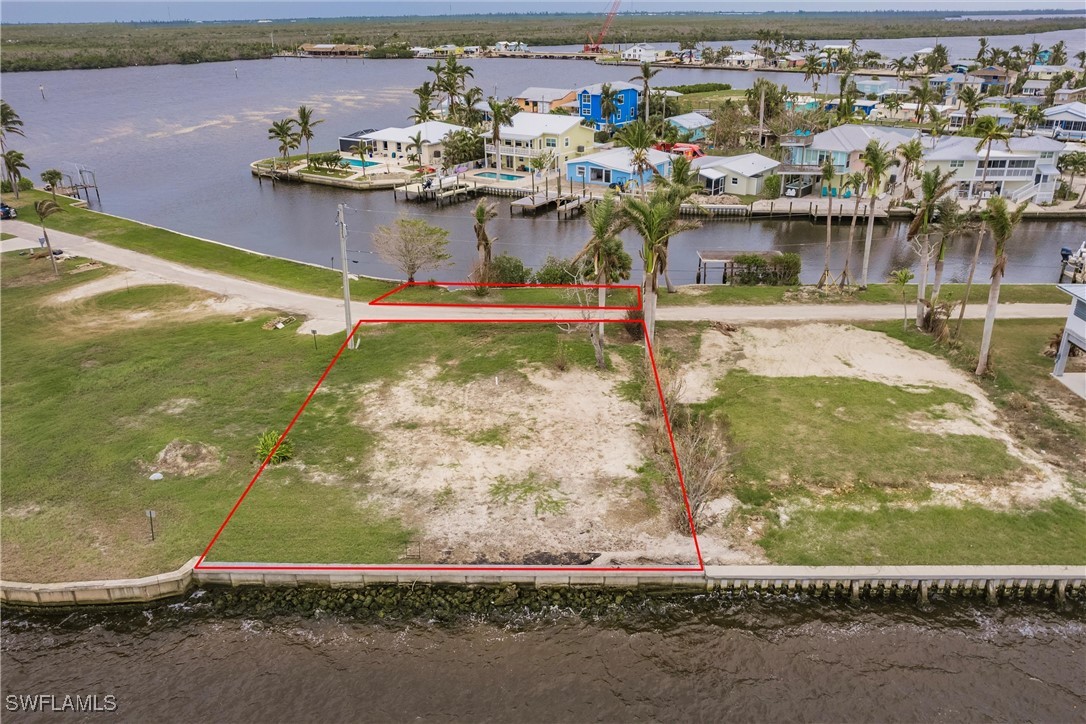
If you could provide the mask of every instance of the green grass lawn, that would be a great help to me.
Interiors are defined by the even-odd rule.
[[[709,285],[680,287],[679,293],[671,294],[661,289],[658,306],[677,306],[796,303],[809,304],[859,303],[902,304],[901,293],[897,287],[887,284],[871,284],[865,291],[855,290],[844,292],[833,290],[821,291],[812,286],[791,287],[775,286],[743,286]],[[1068,297],[1053,284],[1004,284],[1001,288],[1000,303],[1067,303]],[[965,284],[944,284],[940,299],[959,301],[964,297]],[[983,304],[987,302],[988,284],[974,284],[970,291],[969,303]],[[906,298],[911,305],[915,305],[916,285],[907,285],[905,289]]]
[[[598,305],[598,294],[596,289],[586,289],[579,293],[571,290],[551,288],[513,288],[489,287],[485,295],[479,296],[471,286],[445,288],[436,286],[422,285],[407,287],[384,299],[382,303],[398,304],[409,303],[433,303],[462,305],[519,304],[530,306],[550,305],[577,306],[583,303],[593,306]],[[633,290],[608,290],[605,306],[611,308],[637,306],[637,293]]]
[[[0,232],[0,241],[16,238],[14,234],[4,232]]]

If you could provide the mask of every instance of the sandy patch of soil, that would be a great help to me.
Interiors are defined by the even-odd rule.
[[[138,286],[164,284],[169,282],[157,276],[137,271],[123,271],[72,287],[60,293],[53,296],[49,302],[55,304],[62,304],[87,299],[105,293]]]
[[[630,484],[643,457],[639,429],[643,416],[639,406],[618,396],[615,377],[588,370],[525,369],[522,374],[507,374],[457,385],[436,380],[439,368],[431,364],[418,369],[401,383],[364,389],[357,423],[379,434],[383,440],[370,462],[371,501],[387,508],[421,531],[422,557],[429,562],[499,562],[512,563],[572,556],[582,563],[599,558],[609,563],[640,561],[694,563],[693,541],[670,530],[666,515],[651,508],[642,491]]]
[[[1006,507],[1070,496],[1070,487],[1064,475],[1046,462],[1038,453],[1019,444],[1002,424],[1000,413],[980,387],[969,376],[942,359],[908,347],[884,335],[848,325],[815,323],[786,326],[744,327],[737,333],[729,335],[708,329],[703,336],[698,359],[683,368],[682,402],[703,402],[715,395],[715,382],[732,369],[742,369],[761,376],[780,377],[818,376],[862,379],[905,388],[943,387],[965,394],[974,401],[971,409],[946,404],[935,411],[938,419],[928,414],[905,422],[917,429],[944,434],[979,435],[1003,442],[1009,454],[1026,464],[1020,480],[997,486],[977,484],[933,485],[934,502],[945,504],[969,502]]]
[[[161,413],[169,415],[177,415],[181,414],[190,408],[199,404],[199,401],[191,398],[175,398],[163,402],[151,410],[152,412]]]
[[[197,442],[188,442],[177,439],[170,442],[156,457],[153,463],[144,466],[149,470],[167,475],[187,477],[203,476],[217,471],[221,466],[220,452],[217,447]]]
[[[7,516],[14,519],[21,520],[27,519],[42,513],[42,507],[36,504],[26,504],[24,505],[4,508],[3,515]]]

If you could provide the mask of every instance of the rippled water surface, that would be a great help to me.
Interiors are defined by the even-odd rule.
[[[1086,625],[1080,613],[1059,613],[1044,604],[1007,604],[999,607],[941,604],[924,614],[905,604],[870,603],[856,606],[806,599],[720,600],[692,609],[679,605],[622,611],[599,622],[563,611],[497,622],[464,620],[450,625],[419,621],[378,624],[333,616],[256,618],[211,614],[196,597],[187,603],[118,612],[84,612],[46,619],[9,615],[3,624],[3,693],[114,694],[121,718],[131,721],[616,721],[1081,721],[1086,710]],[[33,721],[35,717],[6,713],[4,721]],[[35,720],[57,720],[55,713]]]

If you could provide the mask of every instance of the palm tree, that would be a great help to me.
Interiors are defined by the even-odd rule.
[[[29,167],[25,161],[24,156],[21,152],[14,150],[6,150],[2,156],[7,177],[11,185],[15,198],[18,199],[20,194],[19,186],[19,182],[22,178],[22,169],[28,169]]]
[[[649,104],[650,94],[650,82],[653,77],[658,74],[659,69],[655,69],[647,62],[642,62],[640,66],[640,73],[636,76],[630,79],[631,82],[637,81],[641,81],[643,86],[644,105],[643,118],[646,124],[649,122],[650,110]]]
[[[283,158],[285,167],[289,170],[288,156],[290,151],[296,149],[300,145],[301,137],[294,129],[295,122],[291,117],[274,122],[268,130],[268,139],[278,142],[278,149]],[[274,174],[276,168],[276,160],[272,159],[272,170]]]
[[[821,59],[817,53],[811,52],[804,56],[804,81],[812,81],[813,92],[817,97],[819,83],[822,75]]]
[[[897,111],[901,108],[902,104],[901,97],[897,94],[890,95],[883,101],[883,105],[892,113],[896,115]]]
[[[500,130],[502,125],[510,125],[513,117],[519,109],[511,99],[501,100],[495,97],[491,97],[487,100],[491,118],[491,141],[494,148],[495,161],[494,166],[496,170],[500,167]]]
[[[963,86],[958,93],[958,99],[961,106],[965,113],[964,121],[964,125],[968,126],[972,124],[974,116],[979,108],[983,97],[974,86]]]
[[[361,167],[364,178],[367,174],[366,169],[365,153],[369,146],[364,141],[360,140],[359,142],[350,146],[348,150],[349,153],[357,155],[362,163]]]
[[[934,89],[932,89],[926,76],[920,85],[911,87],[910,98],[917,103],[917,107],[915,120],[918,125],[922,121],[926,108],[936,100],[936,95]]]
[[[56,188],[61,182],[63,178],[61,171],[54,169],[47,169],[40,174],[40,177],[43,183],[50,187],[54,203],[56,200]]]
[[[1079,61],[1080,69],[1086,69],[1086,49],[1075,54],[1075,58]]]
[[[630,220],[623,214],[615,191],[609,189],[601,200],[594,201],[587,206],[586,215],[592,234],[590,238],[575,260],[584,262],[584,277],[595,279],[598,286],[598,306],[602,309],[606,307],[607,284],[614,284],[630,278],[633,260],[625,251],[618,234]],[[602,351],[605,323],[601,321],[598,328],[599,347]]]
[[[842,187],[850,190],[855,195],[854,209],[851,221],[843,271],[839,281],[840,288],[844,289],[851,283],[850,264],[851,253],[854,240],[858,216],[858,210],[862,196],[862,192],[865,181],[865,175],[859,172],[853,172],[844,179]]]
[[[6,101],[0,100],[0,154],[3,154],[6,150],[5,142],[8,135],[14,135],[25,136],[22,129],[23,123],[18,115]]]
[[[415,124],[436,120],[437,116],[436,112],[431,106],[431,102],[428,97],[427,99],[420,99],[419,103],[412,110],[409,118]]]
[[[600,111],[601,115],[606,121],[610,133],[614,134],[614,117],[618,110],[617,101],[619,94],[609,83],[603,83],[601,87],[600,98]]]
[[[936,213],[940,235],[940,240],[935,252],[935,271],[930,306],[933,311],[937,309],[941,292],[946,251],[952,242],[963,233],[972,229],[972,222],[970,216],[962,210],[956,198],[949,196],[944,196],[936,205]]]
[[[645,172],[656,171],[649,159],[649,152],[655,143],[655,138],[645,122],[638,120],[629,124],[616,134],[615,139],[616,145],[629,148],[631,152],[631,165],[640,178],[639,187],[642,199],[645,195]]]
[[[1086,174],[1086,152],[1080,151],[1066,153],[1058,158],[1057,165],[1062,174],[1069,174],[1068,188],[1073,190],[1074,179],[1080,174]],[[1084,193],[1086,193],[1086,187],[1084,187]]]
[[[47,199],[35,202],[35,209],[40,221],[47,250],[53,269],[55,275],[59,276],[59,272],[45,225],[45,219],[55,213],[64,211],[56,202]]]
[[[930,132],[934,142],[947,130],[949,121],[945,116],[941,114],[934,108],[929,108]]]
[[[310,163],[310,143],[314,136],[313,127],[325,121],[323,120],[312,120],[313,109],[303,105],[298,108],[296,124],[298,136],[305,141],[306,147],[306,162],[308,167]]]
[[[984,162],[984,167],[980,183],[980,192],[983,193],[986,187],[989,162],[992,144],[996,142],[1001,142],[1009,148],[1009,141],[1010,135],[1005,128],[998,123],[997,119],[991,116],[985,116],[978,119],[973,132],[979,138],[974,150],[979,153],[982,148],[986,148]],[[979,202],[980,198],[978,195],[974,200],[974,209]]]
[[[830,270],[831,258],[831,228],[833,212],[832,199],[833,201],[832,182],[837,172],[831,156],[827,156],[821,167],[821,178],[823,190],[828,186],[830,190],[827,194],[828,208],[826,219],[826,234],[824,270],[817,285],[819,289],[832,282],[832,278]]]
[[[910,178],[911,172],[917,170],[922,159],[923,153],[923,147],[919,138],[914,138],[899,147],[898,153],[901,157],[903,168],[902,180],[903,198],[909,198],[911,194],[908,184]]]
[[[1002,196],[994,196],[988,199],[987,208],[982,216],[995,242],[994,257],[989,295],[980,348],[978,364],[975,373],[978,376],[985,374],[988,368],[992,335],[999,298],[1001,281],[1005,273],[1007,262],[1006,245],[1029,202],[1023,202],[1011,212],[1006,201]]]
[[[978,52],[975,59],[979,64],[984,65],[988,56],[989,43],[986,37],[980,37],[978,41],[979,47]]]
[[[477,242],[477,250],[479,254],[479,273],[481,277],[478,281],[486,283],[489,279],[492,254],[492,244],[498,239],[489,237],[486,224],[497,216],[497,205],[485,199],[480,199],[473,210],[473,228]]]
[[[1036,64],[1039,55],[1043,49],[1039,42],[1033,42],[1030,47],[1028,52],[1028,56],[1029,64]]]
[[[1048,62],[1050,65],[1057,66],[1065,65],[1067,62],[1066,42],[1061,40],[1054,44],[1054,45],[1051,49],[1051,53]]]
[[[939,200],[956,187],[956,183],[952,180],[955,171],[942,172],[936,167],[921,174],[921,198],[920,205],[907,231],[906,238],[916,244],[921,261],[917,287],[916,327],[924,330],[927,279],[931,254],[930,233],[930,225],[933,213]]]
[[[907,331],[908,309],[906,298],[906,288],[914,277],[913,272],[906,267],[901,269],[893,270],[890,274],[888,281],[892,284],[897,287],[901,294],[903,305],[903,332]]]
[[[425,144],[422,131],[418,131],[417,133],[409,137],[409,142],[407,146],[407,158],[420,166],[424,166],[422,156],[423,148]]]
[[[884,180],[887,176],[892,165],[897,162],[893,155],[889,152],[875,140],[871,140],[860,157],[865,169],[868,197],[868,214],[862,265],[861,288],[867,289],[869,260],[873,234],[875,202],[880,191]]]
[[[911,63],[907,57],[903,56],[891,61],[890,65],[895,72],[898,82],[898,87],[900,88],[904,80],[908,78],[911,67]]]

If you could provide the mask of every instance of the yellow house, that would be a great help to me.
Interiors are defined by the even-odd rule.
[[[500,168],[524,171],[530,170],[531,159],[547,152],[553,153],[553,160],[549,168],[563,169],[565,162],[592,149],[594,133],[592,129],[582,125],[578,116],[522,112],[516,114],[509,125],[502,125],[499,131],[500,142],[496,148],[491,142],[486,144],[487,163],[494,166],[494,158],[500,158]]]

